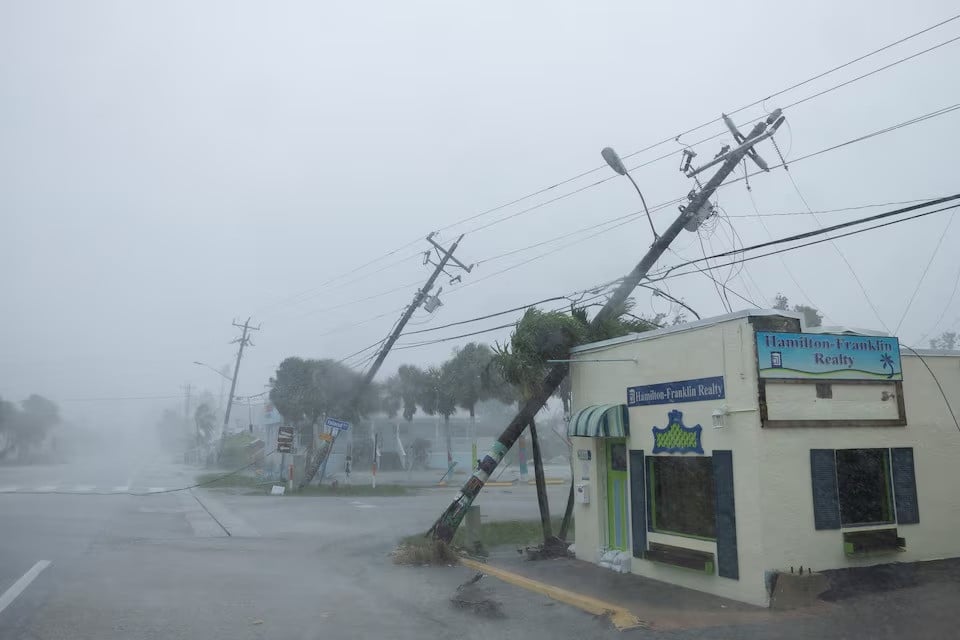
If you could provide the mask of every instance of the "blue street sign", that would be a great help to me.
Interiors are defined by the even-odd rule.
[[[326,427],[333,429],[338,429],[343,431],[348,430],[351,426],[349,422],[333,418],[327,418],[324,423]]]

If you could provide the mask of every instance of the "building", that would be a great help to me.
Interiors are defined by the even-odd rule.
[[[574,348],[571,366],[574,414],[567,429],[575,449],[576,557],[596,563],[617,548],[634,574],[766,607],[776,576],[801,566],[816,571],[891,562],[915,561],[960,556],[960,429],[952,412],[960,413],[960,352],[902,351],[896,338],[851,331],[830,333],[803,329],[801,317],[790,312],[751,310]]]

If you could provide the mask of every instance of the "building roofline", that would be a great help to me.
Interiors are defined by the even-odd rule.
[[[914,349],[901,344],[901,355],[925,357],[960,357],[960,350],[944,350],[922,349]]]
[[[713,326],[718,324],[753,317],[778,316],[792,318],[799,320],[801,324],[801,331],[805,331],[804,315],[800,313],[787,310],[767,309],[745,309],[726,314],[707,318],[683,324],[665,327],[642,333],[633,333],[619,337],[580,345],[571,349],[571,355],[588,352],[627,343],[652,339],[664,336]]]

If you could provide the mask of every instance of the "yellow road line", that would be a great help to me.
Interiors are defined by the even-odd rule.
[[[549,597],[554,600],[573,606],[594,615],[606,615],[617,629],[621,631],[638,628],[649,628],[649,626],[623,607],[588,596],[554,586],[487,564],[482,563],[468,558],[461,558],[460,562],[465,566],[500,579],[508,583]]]
[[[549,479],[545,479],[545,485],[554,485],[565,484],[569,481],[562,479],[547,478]],[[535,480],[530,480],[526,483],[529,485],[534,485],[536,484]]]

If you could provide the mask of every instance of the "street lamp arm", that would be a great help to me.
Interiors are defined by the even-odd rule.
[[[205,363],[197,361],[193,361],[193,364],[205,367],[216,373],[224,378],[228,381],[232,382],[232,378],[224,374],[220,371],[209,365]]]

